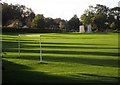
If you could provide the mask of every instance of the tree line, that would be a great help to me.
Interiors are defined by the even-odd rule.
[[[88,25],[91,24],[92,25],[92,29],[96,30],[97,31],[115,30],[118,30],[116,31],[120,30],[120,7],[116,7],[112,8],[107,7],[104,5],[97,4],[95,7],[91,6],[89,6],[89,10],[88,8],[82,16],[81,15],[81,20],[84,25]]]
[[[38,14],[36,15],[32,9],[27,7],[26,6],[17,4],[15,5],[10,4],[10,5],[6,3],[1,3],[2,5],[2,21],[3,27],[7,27],[8,25],[12,23],[16,20],[17,20],[22,23],[22,26],[27,26],[29,28],[34,28],[41,29],[39,28],[46,29],[60,29],[64,31],[79,31],[79,26],[82,25],[86,26],[90,24],[92,25],[92,30],[94,31],[98,31],[115,30],[120,30],[120,7],[116,7],[112,8],[107,7],[104,5],[97,4],[95,7],[91,6],[86,10],[85,10],[84,14],[81,15],[79,19],[76,14],[69,20],[66,20],[59,18],[54,19],[50,17],[44,17],[44,15],[42,14]],[[14,27],[18,28],[19,24],[19,22],[16,26],[15,24]]]

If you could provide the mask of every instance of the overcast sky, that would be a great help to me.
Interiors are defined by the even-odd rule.
[[[45,17],[60,18],[69,20],[72,16],[73,17],[74,14],[77,14],[78,17],[80,17],[80,15],[84,13],[84,10],[88,9],[88,6],[91,5],[96,6],[94,5],[99,4],[106,5],[106,6],[111,8],[114,7],[118,6],[118,3],[120,0],[3,0],[1,1],[6,1],[7,3],[18,4],[24,5],[30,8],[32,8],[33,11],[37,14],[44,14]]]

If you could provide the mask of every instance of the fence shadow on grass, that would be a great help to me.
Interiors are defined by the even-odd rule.
[[[86,58],[82,58],[78,57],[80,58],[74,57],[53,57],[47,56],[43,56],[44,60],[48,61],[61,62],[72,63],[85,64],[98,66],[102,66],[113,67],[118,67],[118,64],[119,60],[114,60],[100,59],[92,59]]]
[[[73,43],[74,42],[70,43],[65,42],[67,43],[61,42],[61,43],[49,42],[42,42],[42,44],[55,45],[53,44],[62,45],[94,45],[92,46],[97,45],[98,45],[102,46],[100,45],[105,46],[110,44],[96,44],[84,43],[80,43],[82,42],[76,43],[75,42]]]
[[[78,83],[84,85],[88,84],[91,85],[96,85],[97,82],[97,85],[104,85],[117,84],[115,83],[111,83],[107,81],[95,80],[87,79],[87,80],[83,77],[82,76],[77,79],[73,77],[66,77],[62,76],[52,75],[42,72],[30,71],[31,69],[30,67],[23,65],[18,64],[5,60],[3,60],[3,66],[5,69],[3,71],[3,84],[13,84],[11,85],[18,84],[56,84],[54,85],[59,84],[69,84]],[[92,75],[93,77],[97,75]],[[78,75],[80,75],[79,73]],[[84,75],[83,73],[82,75]]]
[[[103,56],[117,56],[118,58],[118,53],[106,52],[94,52],[80,51],[64,51],[60,50],[62,51],[49,50],[43,50],[43,53],[50,54],[62,54],[67,55],[65,54],[73,55],[77,54],[78,55],[90,55]]]
[[[73,51],[74,48],[75,50],[76,48],[83,49],[95,49],[100,48],[98,49],[103,49],[105,48],[93,47],[75,47],[77,46],[73,47],[75,46],[70,47],[62,46],[44,46],[48,48],[54,48],[50,50],[42,50],[43,53],[48,54],[57,54],[72,55],[77,55],[75,54],[80,55],[88,55],[103,56],[111,56],[118,57],[119,54],[118,53],[110,52],[96,52],[82,51]],[[34,45],[32,50],[31,48],[33,47],[29,47],[26,49],[21,47],[21,53],[39,53],[39,50],[35,50],[36,48]],[[18,52],[18,48],[3,48],[3,52]],[[72,51],[68,50],[62,51],[62,49],[66,49],[67,48],[71,49]],[[55,48],[60,48],[57,50],[52,50]],[[111,49],[113,48],[109,48],[107,49]],[[38,49],[39,49],[39,48],[37,45]],[[114,47],[113,49],[115,49]]]
[[[57,45],[59,46],[43,46],[43,48],[49,48],[53,49],[53,48],[66,49],[68,48],[69,50],[69,48],[74,49],[119,49],[114,47],[107,48],[109,47],[100,47],[90,46],[92,47],[88,46],[90,47],[80,46],[71,46],[73,45],[69,46],[61,46]],[[37,47],[36,45],[35,47]],[[31,46],[30,45],[30,47],[31,47]]]
[[[58,50],[54,50],[50,49],[52,50],[42,50],[43,55],[44,54],[47,54],[48,56],[43,56],[44,60],[52,61],[61,62],[67,62],[76,63],[80,63],[92,65],[104,66],[117,67],[118,67],[118,61],[120,60],[115,60],[111,59],[107,58],[109,59],[95,59],[93,58],[89,59],[91,58],[86,58],[82,57],[83,55],[87,56],[91,55],[100,57],[102,56],[106,56],[110,57],[108,56],[118,57],[118,53],[106,52],[95,52],[79,51],[69,51],[71,50],[67,51]],[[21,55],[22,54],[20,58],[22,59],[27,59],[31,60],[29,59],[33,60],[31,59],[35,60],[39,60],[39,50],[27,49],[29,50],[22,49],[21,51]],[[19,52],[15,49],[7,49],[7,52]],[[53,55],[58,54],[62,55],[61,54],[63,55],[60,57],[54,56],[50,56],[48,55],[50,54],[55,54]],[[73,57],[67,57],[66,58],[66,54],[67,56],[69,55],[73,55]],[[38,53],[38,55],[32,55],[32,53]],[[27,53],[27,55],[23,55],[22,53]],[[66,46],[62,46],[62,48],[66,48]],[[10,57],[13,58],[18,58],[20,57]],[[79,57],[74,57],[76,55],[78,56],[79,54]],[[71,49],[75,48],[73,47],[69,48]],[[7,58],[5,55],[4,58]],[[48,48],[52,48],[50,47],[48,46]],[[10,58],[9,56],[8,58]],[[54,46],[53,47],[54,49]]]
[[[48,56],[43,56],[43,60],[45,61],[56,62],[61,62],[72,63],[85,64],[99,66],[115,67],[118,67],[118,62],[120,62],[119,60],[105,59],[99,59],[89,58],[85,58],[81,56],[82,57],[73,57],[59,56],[52,56],[46,55]],[[31,55],[26,55],[28,56],[24,55],[26,56],[22,55],[19,57],[16,56],[12,57],[8,57],[4,56],[3,58],[10,58],[14,59],[12,58],[19,59],[34,60],[35,60],[39,61],[40,59],[40,57],[39,56]]]

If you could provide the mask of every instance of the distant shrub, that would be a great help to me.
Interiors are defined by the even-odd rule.
[[[12,28],[4,27],[3,29],[2,27],[2,32],[4,33],[8,32],[6,33],[56,33],[63,32],[59,29],[46,29],[32,28],[19,28],[21,29],[16,28]]]

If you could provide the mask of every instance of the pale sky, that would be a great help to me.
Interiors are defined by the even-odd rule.
[[[106,6],[111,8],[114,7],[118,6],[118,3],[120,0],[1,0],[6,2],[8,3],[17,4],[24,5],[30,8],[37,14],[42,14],[46,17],[59,18],[65,19],[68,20],[72,17],[73,17],[74,14],[78,14],[77,15],[79,19],[81,14],[82,15],[87,8],[88,10],[88,6],[91,5],[96,6],[96,4],[99,4],[106,5]]]

